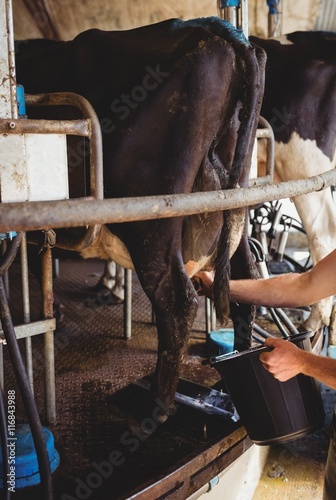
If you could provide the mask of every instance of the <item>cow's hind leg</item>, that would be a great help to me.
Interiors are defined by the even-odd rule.
[[[197,309],[197,299],[193,297],[193,292],[188,284],[185,295],[181,295],[177,302],[173,304],[169,315],[159,304],[156,310],[159,345],[158,348],[158,356],[152,390],[157,403],[163,402],[162,412],[159,412],[160,418],[164,420],[166,415],[174,412],[174,398],[179,376],[180,367],[188,340],[188,335],[195,317]],[[184,280],[183,273],[180,277]]]
[[[181,223],[165,222],[161,221],[160,226],[155,224],[156,231],[146,231],[147,235],[145,248],[137,243],[142,239],[132,238],[128,245],[131,250],[134,266],[142,286],[152,304],[156,319],[158,338],[158,349],[157,362],[152,385],[152,391],[155,402],[154,412],[157,419],[162,422],[174,411],[174,400],[181,364],[187,343],[188,337],[197,312],[198,302],[197,294],[185,270],[181,254]],[[160,247],[157,246],[158,236],[157,230],[160,230]],[[135,231],[131,235],[135,237]]]
[[[185,272],[183,264],[180,259],[172,264],[169,270],[160,277],[158,288],[149,292],[155,314],[158,334],[158,357],[152,387],[156,408],[156,414],[160,421],[164,421],[174,410],[174,398],[179,376],[180,368],[191,328],[196,315],[198,300],[189,278]],[[148,291],[145,277],[144,289]]]
[[[234,328],[235,335],[234,348],[239,351],[241,351],[249,349],[251,345],[252,323],[255,315],[255,307],[248,304],[239,304],[231,302],[230,305],[230,313]],[[258,278],[259,276],[250,251],[247,237],[244,235],[236,251],[231,258],[231,279],[237,279]]]

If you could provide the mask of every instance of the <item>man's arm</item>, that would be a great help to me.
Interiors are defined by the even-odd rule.
[[[260,360],[265,368],[276,378],[281,381],[285,381],[301,373],[316,379],[332,388],[336,390],[336,359],[319,356],[301,349],[291,342],[271,337],[265,340],[265,345],[275,348],[269,352],[265,352],[260,355]]]
[[[310,271],[301,274],[291,273],[280,275],[272,278],[253,280],[230,280],[230,301],[273,307],[296,307],[306,305],[310,305],[322,299],[336,294],[336,249],[322,260]],[[213,272],[202,272],[195,275],[202,280],[202,290],[206,296],[213,299]]]
[[[236,280],[230,281],[230,300],[234,302],[251,304],[272,307],[295,307],[305,305],[310,305],[313,301],[306,292],[310,286],[310,276],[308,273],[304,274],[285,274],[270,278],[254,280]]]
[[[232,301],[248,303],[273,307],[294,307],[306,305],[310,305],[322,299],[330,296],[336,294],[336,249],[314,266],[312,270],[301,274],[291,273],[281,275],[267,279],[255,280],[239,280],[230,282],[230,297]]]
[[[239,302],[274,307],[309,305],[319,300],[336,294],[336,249],[322,260],[310,271],[300,274],[286,274],[267,279],[253,280],[230,281],[230,300]],[[260,359],[266,369],[281,381],[285,381],[301,373],[314,378],[336,390],[336,360],[316,355],[298,348],[295,344],[281,339],[267,338],[264,344],[274,348],[269,352],[265,352],[260,355]],[[212,299],[213,273],[199,273],[205,295]]]

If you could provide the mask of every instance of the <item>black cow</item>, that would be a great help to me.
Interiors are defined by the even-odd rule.
[[[72,41],[52,44],[46,48],[39,48],[39,42],[19,44],[16,59],[17,79],[28,93],[71,91],[82,95],[92,104],[99,118],[103,134],[104,176],[105,194],[107,198],[183,193],[233,188],[247,183],[251,155],[263,92],[264,52],[248,43],[243,35],[228,23],[216,18],[205,18],[185,22],[175,19],[128,31],[105,32],[95,29],[80,34]],[[246,237],[241,238],[245,217],[245,209],[230,212],[214,213],[185,218],[181,217],[104,226],[96,242],[91,246],[89,255],[112,259],[124,266],[134,268],[155,312],[158,334],[158,356],[152,391],[164,405],[163,421],[172,409],[182,357],[197,309],[197,295],[189,277],[205,266],[215,264],[215,302],[218,316],[221,320],[229,315],[228,284],[230,273],[230,257],[233,253],[232,277],[251,277],[255,272]],[[244,350],[249,344],[251,307],[234,305],[230,310],[236,327],[236,346]]]
[[[275,172],[282,181],[296,179],[317,175],[335,167],[336,163],[336,32],[295,32],[282,37],[266,40],[250,36],[250,41],[262,47],[267,54],[265,81],[265,91],[261,114],[271,123],[275,137]],[[336,210],[331,191],[327,189],[322,191],[295,197],[294,201],[306,231],[313,262],[316,263],[336,247]],[[332,297],[313,305],[311,314],[305,325],[308,330],[316,331],[323,324],[330,325],[331,342],[336,345],[336,310],[332,311]]]

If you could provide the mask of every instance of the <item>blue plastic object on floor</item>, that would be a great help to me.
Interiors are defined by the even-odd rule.
[[[10,456],[15,458],[15,473],[12,474],[15,476],[15,487],[17,489],[35,485],[41,483],[38,462],[33,439],[29,424],[20,424],[16,426],[15,433],[15,439],[8,438],[7,446],[12,444],[12,448],[8,448]],[[60,458],[58,453],[54,446],[54,438],[52,433],[47,428],[43,427],[43,432],[50,462],[51,472],[54,472],[60,463]],[[3,483],[2,456],[0,453],[0,487],[3,488]]]
[[[327,348],[327,353],[328,357],[335,359],[336,359],[336,345],[329,345],[328,350]]]
[[[209,340],[211,355],[215,356],[229,353],[233,352],[234,348],[234,330],[227,328],[223,328],[209,333]]]

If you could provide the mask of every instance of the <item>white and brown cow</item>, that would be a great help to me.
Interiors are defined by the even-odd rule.
[[[250,40],[264,49],[267,55],[265,83],[265,91],[261,113],[271,124],[275,137],[275,172],[279,179],[284,181],[317,175],[335,167],[336,137],[336,32],[296,32],[274,39],[263,39],[251,36]],[[294,197],[294,201],[306,232],[313,263],[317,262],[336,247],[336,212],[331,191],[327,189],[322,191]],[[305,326],[310,330],[315,331],[323,324],[330,325],[331,343],[336,344],[335,313],[332,309],[332,298],[314,304]]]

